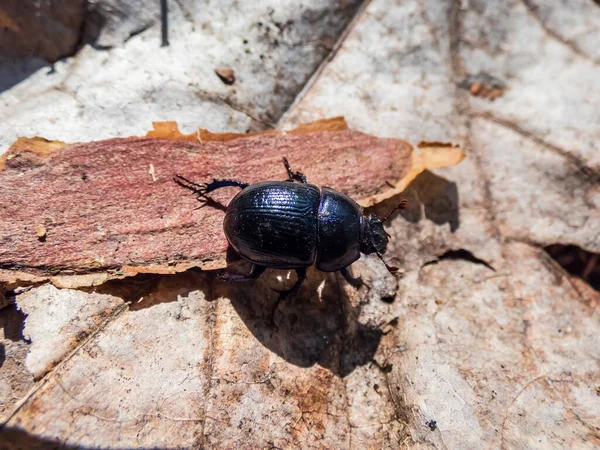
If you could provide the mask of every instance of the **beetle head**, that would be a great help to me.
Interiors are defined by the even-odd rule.
[[[369,214],[364,216],[364,222],[363,237],[360,250],[365,254],[370,254],[375,252],[383,255],[386,251],[386,249],[389,239],[383,225],[383,221],[377,216]]]
[[[385,265],[387,269],[390,273],[394,273],[398,271],[398,268],[388,265],[383,258],[383,255],[386,251],[389,240],[389,235],[385,230],[383,225],[385,221],[389,219],[393,213],[398,209],[402,209],[406,207],[407,201],[403,199],[395,208],[382,219],[374,215],[369,214],[364,216],[364,224],[363,233],[360,251],[365,254],[376,253]]]

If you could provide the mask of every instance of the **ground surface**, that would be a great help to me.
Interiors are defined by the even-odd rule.
[[[543,248],[557,244],[578,246],[586,262],[600,252],[600,8],[595,1],[354,1],[168,2],[168,37],[156,2],[100,0],[86,16],[75,0],[45,11],[46,22],[17,21],[18,6],[0,8],[2,32],[16,34],[35,29],[52,30],[58,44],[39,46],[34,39],[18,51],[31,57],[18,59],[4,49],[0,103],[0,145],[3,151],[18,136],[39,136],[71,142],[144,134],[155,120],[177,120],[186,132],[200,126],[215,131],[244,131],[291,125],[343,114],[352,128],[385,137],[461,143],[469,157],[456,167],[422,174],[403,194],[411,206],[392,220],[390,257],[403,271],[395,280],[377,261],[366,257],[352,267],[368,284],[357,292],[339,277],[312,272],[296,302],[282,306],[277,332],[265,320],[276,294],[270,290],[288,283],[285,272],[273,272],[252,286],[225,285],[208,274],[195,272],[109,283],[94,290],[62,290],[47,284],[17,293],[14,303],[0,310],[0,406],[5,436],[16,446],[187,448],[597,448],[600,444],[600,295],[589,284],[563,270]],[[228,86],[213,71],[220,68],[233,68],[236,81]],[[61,58],[52,66],[38,58]],[[399,196],[378,207],[385,212]]]

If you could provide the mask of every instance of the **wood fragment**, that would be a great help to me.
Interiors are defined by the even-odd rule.
[[[46,234],[46,228],[42,225],[37,225],[33,228],[39,240],[45,240]]]
[[[440,146],[416,151],[408,142],[397,139],[383,139],[347,129],[344,119],[336,118],[302,126],[289,132],[275,131],[247,135],[210,133],[204,130],[188,135],[181,134],[175,123],[157,123],[147,137],[134,137],[68,145],[38,139],[20,139],[8,152],[4,170],[0,171],[0,214],[12,220],[0,223],[0,280],[6,283],[33,282],[48,279],[63,287],[92,284],[141,273],[174,273],[194,267],[213,269],[224,267],[227,242],[222,231],[223,210],[209,207],[200,208],[196,198],[173,181],[172,176],[179,173],[193,180],[204,181],[216,178],[235,178],[250,182],[286,179],[281,159],[286,155],[293,167],[303,170],[311,183],[332,187],[346,193],[366,207],[399,193],[417,175],[430,166],[440,167],[458,162],[465,156],[459,148]],[[31,223],[44,224],[44,235],[51,234],[52,246],[40,241],[35,233],[27,232]],[[226,189],[210,197],[225,206],[236,190]]]

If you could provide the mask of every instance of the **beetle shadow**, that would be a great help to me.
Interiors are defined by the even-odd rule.
[[[276,291],[288,289],[297,280],[294,271],[269,269],[259,279],[240,282],[216,282],[215,294],[229,299],[237,314],[257,340],[265,347],[290,363],[300,367],[309,367],[318,364],[340,377],[345,377],[357,368],[372,361],[380,343],[383,333],[379,327],[358,322],[361,306],[355,306],[343,285],[346,281],[338,273],[324,273],[310,267],[307,272],[307,278],[296,297],[280,301],[273,317],[273,310],[279,295]],[[236,272],[246,272],[250,267],[244,262],[233,264]]]
[[[238,281],[222,281],[215,277],[215,273],[193,269],[173,275],[141,274],[121,280],[111,280],[99,286],[79,289],[84,291],[116,296],[130,303],[129,309],[133,311],[153,307],[159,304],[174,302],[195,290],[202,290],[205,300],[211,302],[221,298],[228,299],[239,317],[248,329],[263,346],[292,364],[302,367],[309,367],[318,364],[341,377],[348,375],[356,368],[371,362],[379,346],[383,333],[378,326],[358,322],[361,306],[354,306],[350,292],[356,294],[357,290],[346,285],[347,281],[339,273],[325,273],[309,267],[306,280],[296,297],[281,301],[275,312],[274,325],[271,321],[274,307],[279,295],[277,291],[289,288],[297,279],[294,271],[268,269],[258,280]],[[250,269],[250,264],[229,248],[227,255],[228,271],[246,274]]]
[[[460,225],[459,197],[457,184],[426,170],[419,175],[407,188],[404,192],[382,202],[372,209],[374,213],[380,216],[384,216],[386,211],[390,211],[398,204],[400,199],[408,199],[406,208],[393,213],[392,219],[397,213],[410,223],[416,223],[422,220],[423,216],[438,225],[449,224],[451,232],[455,232]]]
[[[384,324],[366,324],[359,320],[362,307],[350,298],[352,292],[361,297],[363,292],[344,288],[345,281],[338,273],[322,273],[310,267],[307,279],[296,298],[282,301],[275,314],[275,328],[271,322],[271,314],[278,295],[274,290],[284,290],[290,287],[296,279],[295,272],[269,269],[257,280],[234,283],[217,283],[215,289],[223,296],[229,298],[238,315],[252,333],[264,346],[292,364],[302,367],[310,367],[316,363],[341,377],[346,376],[358,367],[371,362],[382,339]],[[423,171],[404,192],[377,205],[372,210],[377,216],[384,216],[404,198],[408,200],[407,208],[395,212],[411,223],[416,223],[425,218],[439,225],[448,224],[452,233],[460,227],[459,198],[457,185],[429,171]],[[233,251],[228,251],[228,269],[246,274],[251,267]],[[369,295],[371,301],[389,302],[395,300],[395,289],[394,293],[385,296]]]
[[[0,449],[13,450],[19,450],[23,449],[34,450],[90,450],[97,449],[99,446],[86,446],[78,444],[72,444],[63,442],[57,438],[37,436],[18,426],[0,425]],[[160,447],[161,450],[173,450],[180,447]],[[120,448],[105,445],[103,448]],[[145,447],[135,447],[142,449]],[[159,447],[151,447],[155,449]]]
[[[89,287],[80,287],[79,290],[90,293],[94,293],[114,296],[120,298],[125,302],[130,302],[129,311],[135,311],[152,307],[158,304],[176,302],[182,297],[187,297],[191,291],[200,290],[208,301],[214,300],[211,290],[211,284],[213,276],[196,268],[192,268],[184,272],[173,274],[150,274],[140,273],[134,276],[121,279],[115,279],[107,281],[100,285]]]

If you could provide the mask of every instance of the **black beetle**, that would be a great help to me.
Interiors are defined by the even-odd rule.
[[[340,271],[349,282],[356,282],[347,271],[347,267],[359,258],[361,252],[365,254],[376,253],[382,260],[389,238],[382,225],[396,209],[405,208],[405,199],[389,214],[383,219],[371,214],[365,214],[362,207],[349,197],[328,187],[319,187],[308,183],[304,174],[292,171],[287,159],[282,158],[289,177],[286,181],[266,181],[253,184],[227,179],[215,179],[208,184],[192,182],[180,175],[175,175],[175,181],[182,186],[192,190],[206,201],[206,194],[221,188],[234,186],[242,189],[228,204],[224,221],[224,231],[229,244],[240,256],[254,264],[247,275],[227,273],[220,277],[227,280],[239,280],[256,279],[268,268],[295,269],[298,279],[291,289],[281,292],[280,299],[296,293],[306,277],[306,268],[314,264],[318,270],[326,272]],[[393,272],[399,270],[384,262],[388,271]]]

